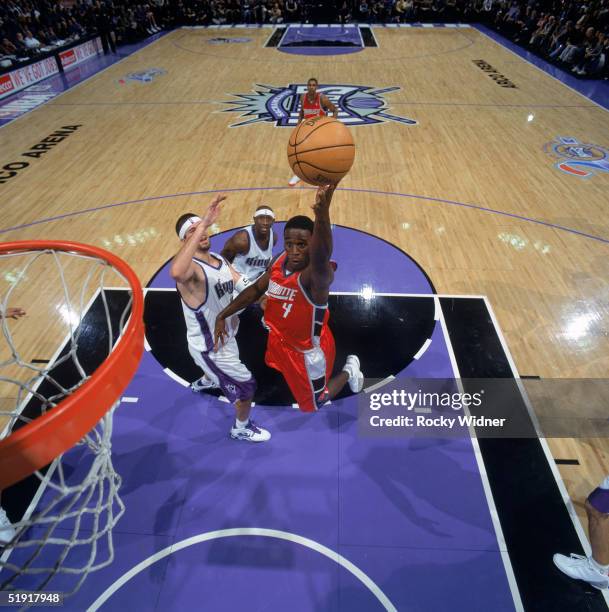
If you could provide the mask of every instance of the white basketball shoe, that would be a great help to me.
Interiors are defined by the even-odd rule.
[[[598,589],[606,589],[609,585],[609,576],[597,568],[590,558],[584,556],[571,553],[570,557],[560,554],[554,554],[553,560],[556,567],[571,578],[586,581],[592,586]]]
[[[348,382],[351,392],[358,393],[363,389],[364,381],[364,376],[361,371],[359,358],[355,355],[350,355],[346,357],[346,362],[342,369],[344,371],[348,374]]]
[[[232,439],[243,440],[251,442],[264,442],[269,440],[271,436],[270,432],[262,428],[250,419],[245,427],[241,428],[236,426],[236,424],[230,429],[230,436]]]

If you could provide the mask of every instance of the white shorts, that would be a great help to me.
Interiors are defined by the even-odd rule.
[[[198,351],[189,344],[189,351],[195,362],[204,372],[207,377],[220,387],[229,401],[247,400],[253,397],[257,385],[251,373],[244,364],[240,361],[238,345],[234,337],[230,337],[217,351],[204,352]]]

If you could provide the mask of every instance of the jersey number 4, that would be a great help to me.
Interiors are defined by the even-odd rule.
[[[293,304],[284,302],[282,306],[283,306],[284,311],[283,318],[287,318],[292,308]]]

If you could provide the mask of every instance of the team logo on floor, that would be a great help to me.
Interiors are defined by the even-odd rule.
[[[252,40],[251,38],[239,37],[227,38],[229,37],[216,37],[208,40],[208,44],[216,45],[227,44],[242,44],[251,42]]]
[[[548,143],[544,146],[544,151],[553,157],[558,159],[555,165],[558,169],[565,173],[583,178],[588,178],[599,172],[605,172],[609,173],[609,149],[598,145],[582,143],[575,138],[567,137],[557,137],[555,140]]]
[[[244,120],[229,126],[236,127],[262,122],[273,123],[277,127],[295,127],[298,121],[300,96],[308,90],[305,83],[281,87],[258,85],[254,93],[244,94],[233,94],[238,100],[225,101],[221,103],[233,106],[221,112],[240,113]],[[383,95],[402,89],[396,86],[379,89],[370,86],[352,85],[323,85],[318,88],[318,92],[324,94],[339,110],[338,118],[348,126],[368,125],[391,121],[408,125],[417,125],[416,120],[387,113],[389,106]]]
[[[123,78],[119,80],[119,83],[124,84],[128,81],[133,81],[143,83],[148,83],[153,81],[157,77],[166,74],[166,70],[158,68],[151,68],[143,70],[134,72],[128,74]]]

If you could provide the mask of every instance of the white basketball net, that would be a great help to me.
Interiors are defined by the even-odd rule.
[[[2,335],[0,341],[0,439],[5,438],[37,416],[50,410],[84,383],[113,349],[129,315],[132,297],[128,281],[105,260],[74,253],[49,250],[0,255],[0,306]],[[0,590],[59,590],[68,595],[76,591],[89,573],[106,566],[113,561],[112,530],[125,510],[118,493],[122,479],[114,470],[110,453],[113,417],[118,400],[95,427],[74,447],[57,458],[47,470],[37,472],[29,481],[29,490],[35,493],[24,516],[16,515],[15,496],[23,496],[23,481],[0,493],[0,506],[13,509],[11,518],[14,531],[0,527]],[[121,311],[108,302],[107,286],[118,287],[126,303]],[[24,308],[26,315],[15,320],[6,317],[14,307]],[[90,355],[93,345],[97,362],[92,369]]]

